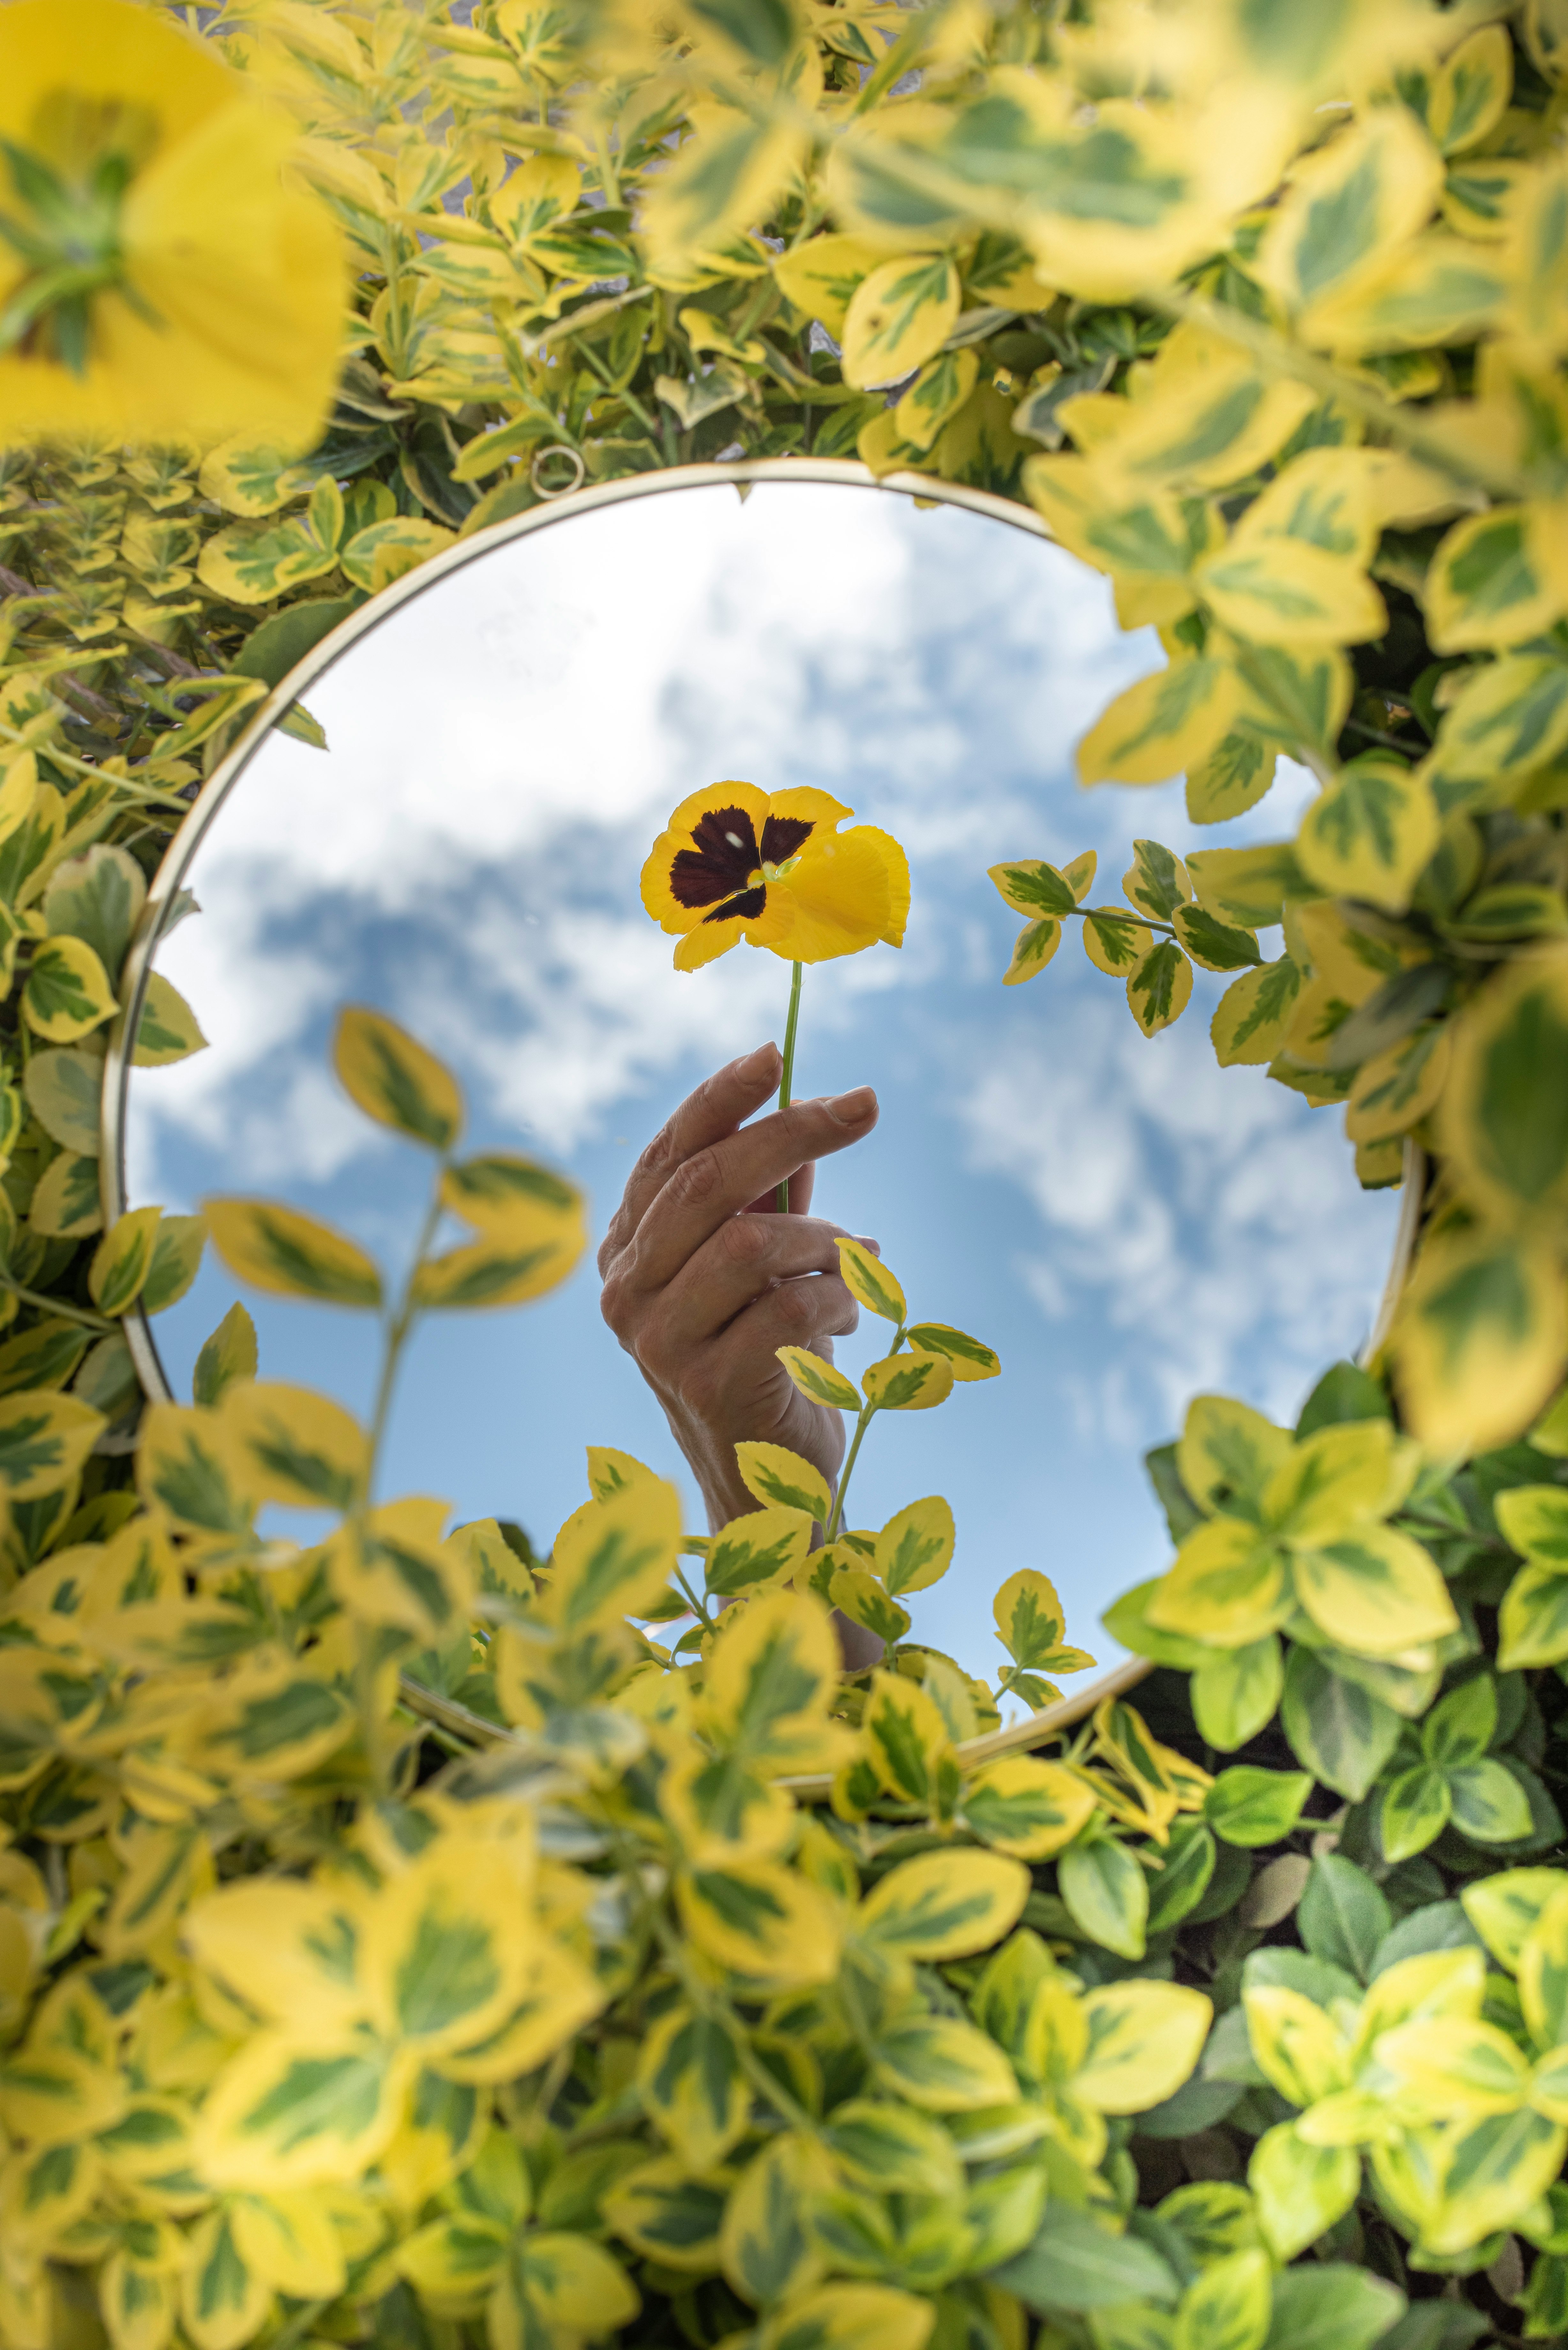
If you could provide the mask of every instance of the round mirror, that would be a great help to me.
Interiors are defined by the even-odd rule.
[[[1116,901],[1137,836],[1199,848],[1179,785],[1084,793],[1074,781],[1073,745],[1114,691],[1161,662],[1153,631],[1119,632],[1108,587],[1046,539],[1028,511],[976,493],[879,486],[857,465],[795,462],[689,469],[578,494],[459,546],[353,616],[289,681],[303,716],[247,740],[209,783],[159,877],[141,951],[192,1005],[210,1046],[176,1066],[111,1071],[109,1144],[123,1204],[192,1209],[207,1194],[273,1194],[342,1227],[388,1263],[410,1253],[426,1193],[421,1157],[359,1116],[330,1076],[330,1029],[345,1001],[384,1010],[450,1062],[467,1089],[472,1143],[547,1158],[587,1189],[597,1243],[642,1145],[704,1074],[784,1029],[790,965],[748,946],[689,973],[639,900],[639,869],[677,803],[720,778],[825,790],[904,845],[913,886],[905,942],[807,968],[795,1075],[797,1096],[875,1083],[882,1115],[870,1139],[820,1168],[815,1211],[877,1240],[919,1316],[962,1326],[998,1350],[1002,1378],[962,1387],[940,1412],[879,1415],[856,1478],[855,1521],[875,1526],[917,1495],[945,1492],[958,1520],[954,1567],[910,1602],[915,1633],[994,1679],[991,1594],[1018,1566],[1043,1568],[1064,1600],[1068,1638],[1114,1663],[1099,1610],[1169,1555],[1139,1453],[1170,1436],[1193,1392],[1216,1388],[1290,1419],[1316,1367],[1366,1338],[1398,1214],[1396,1195],[1358,1191],[1334,1122],[1252,1068],[1217,1068],[1205,1029],[1226,979],[1201,973],[1187,1014],[1150,1039],[1075,939],[1033,985],[1002,986],[1019,924],[986,875],[999,859],[1099,856],[1093,899]],[[407,1360],[390,1430],[400,1489],[444,1495],[460,1517],[516,1518],[542,1546],[585,1495],[584,1446],[616,1445],[692,1486],[652,1394],[600,1319],[591,1253],[565,1287],[527,1310],[429,1315]],[[364,1411],[378,1360],[373,1316],[248,1293],[265,1376],[321,1386]],[[213,1251],[191,1292],[140,1335],[149,1378],[185,1399],[199,1347],[240,1292]],[[1287,832],[1311,779],[1289,771],[1226,844]],[[837,1351],[852,1373],[886,1350],[867,1320]]]

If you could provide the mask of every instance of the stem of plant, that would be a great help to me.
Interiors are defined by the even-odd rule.
[[[877,1407],[868,1404],[861,1412],[839,1482],[836,1498],[830,1521],[825,1531],[825,1539],[828,1544],[834,1540],[842,1521],[849,1483],[864,1437]]]
[[[803,965],[797,962],[792,965],[792,983],[783,1055],[783,1064],[778,1098],[778,1107],[781,1111],[790,1106],[802,982]],[[789,1211],[789,1178],[777,1185],[775,1199],[776,1212],[786,1215]]]

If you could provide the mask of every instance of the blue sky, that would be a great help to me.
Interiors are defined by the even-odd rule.
[[[851,1516],[872,1525],[924,1492],[947,1492],[960,1527],[955,1567],[917,1603],[916,1632],[993,1674],[991,1595],[1020,1565],[1054,1576],[1078,1642],[1109,1659],[1099,1609],[1168,1555],[1138,1455],[1175,1430],[1190,1394],[1217,1387],[1288,1417],[1322,1366],[1365,1337],[1393,1237],[1395,1197],[1359,1192],[1336,1112],[1314,1111],[1256,1071],[1215,1067],[1206,1026],[1223,983],[1201,974],[1184,1019],[1149,1041],[1071,935],[1045,973],[1023,990],[1000,986],[1017,924],[984,873],[1000,858],[1100,853],[1094,900],[1115,899],[1137,835],[1188,847],[1285,833],[1310,785],[1292,770],[1244,826],[1204,834],[1187,822],[1180,788],[1080,790],[1072,745],[1113,692],[1161,660],[1152,632],[1118,633],[1106,583],[1048,544],[995,521],[888,494],[802,484],[679,492],[575,518],[483,556],[384,622],[310,691],[329,752],[275,737],[254,760],[204,842],[192,880],[202,909],[166,942],[158,963],[193,1002],[213,1049],[133,1085],[130,1196],[185,1208],[210,1191],[268,1192],[328,1218],[397,1264],[422,1210],[427,1163],[365,1122],[335,1088],[326,1054],[337,1003],[375,1003],[443,1053],[465,1082],[474,1144],[534,1150],[585,1184],[597,1243],[640,1145],[708,1067],[783,1029],[788,966],[742,947],[698,975],[680,976],[637,898],[640,861],[676,800],[718,777],[825,787],[906,843],[914,883],[908,941],[806,972],[797,1092],[875,1082],[883,1107],[876,1135],[821,1176],[820,1211],[877,1238],[920,1315],[969,1327],[1002,1355],[1002,1378],[961,1389],[938,1413],[879,1418],[863,1453]],[[659,1409],[599,1318],[591,1260],[557,1294],[530,1309],[431,1319],[416,1336],[393,1417],[389,1490],[441,1493],[459,1517],[514,1515],[542,1545],[584,1495],[583,1446],[618,1444],[691,1485]],[[375,1379],[374,1320],[252,1295],[265,1375],[318,1385],[363,1409]],[[172,1383],[186,1394],[196,1348],[239,1292],[211,1256],[190,1296],[155,1326]],[[867,1326],[839,1352],[853,1371],[882,1349]]]

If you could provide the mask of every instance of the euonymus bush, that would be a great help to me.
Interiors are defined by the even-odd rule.
[[[0,2337],[15,2350],[355,2343],[511,2350],[597,2340],[880,2350],[1429,2350],[1568,2334],[1568,1880],[1558,1799],[1568,1599],[1563,1256],[1568,1178],[1568,202],[1561,0],[1133,5],[730,0],[242,5],[200,15],[201,65],[170,69],[151,8],[90,56],[16,0],[0,14],[6,171],[0,348],[0,930],[6,983],[0,1669]],[[1079,748],[1085,782],[1186,778],[1190,816],[1216,826],[1262,798],[1282,752],[1322,785],[1294,840],[1188,858],[1143,842],[1117,903],[1093,903],[1090,861],[997,868],[1023,929],[1008,979],[1041,972],[1071,923],[1151,1034],[1182,1012],[1193,962],[1230,972],[1215,1049],[1345,1113],[1363,1181],[1424,1184],[1420,1249],[1383,1362],[1329,1369],[1292,1431],[1209,1397],[1153,1462],[1175,1563],[1108,1617],[1152,1673],[1030,1754],[975,1747],[997,1697],[908,1638],[900,1596],[944,1570],[952,1530],[934,1498],[810,1550],[832,1506],[801,1463],[753,1448],[753,1514],[698,1541],[655,1470],[604,1451],[552,1552],[371,1485],[379,1437],[323,1399],[259,1379],[242,1316],[213,1334],[191,1405],[141,1408],[119,1320],[182,1294],[202,1225],[143,1210],[100,1232],[96,1095],[148,873],[247,708],[356,603],[440,547],[573,484],[703,456],[837,454],[1026,497],[1167,651]],[[461,1159],[456,1088],[410,1038],[361,1014],[339,1032],[338,1070],[360,1106],[404,1132],[474,1238],[398,1279],[283,1206],[215,1203],[213,1236],[248,1276],[387,1313],[389,1368],[417,1312],[534,1295],[581,1245],[576,1201],[528,1161]],[[894,1340],[858,1413],[921,1401],[985,1354],[942,1353],[871,1260],[856,1275]],[[999,1596],[1009,1690],[1036,1704],[1076,1664],[1041,1575]],[[335,411],[318,439],[280,447],[320,372],[327,207],[349,254]],[[135,1049],[168,1060],[200,1045],[191,1011],[155,985]],[[841,1674],[829,1602],[882,1636],[877,1670]],[[255,1527],[264,1504],[325,1508],[332,1531],[305,1546]],[[213,266],[213,223],[231,221],[245,299]],[[52,415],[109,437],[26,439]]]

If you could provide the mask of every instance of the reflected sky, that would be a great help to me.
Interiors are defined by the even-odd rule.
[[[877,1238],[919,1315],[970,1328],[1002,1353],[1002,1380],[962,1388],[936,1414],[881,1416],[867,1442],[851,1515],[874,1525],[920,1492],[945,1491],[960,1526],[954,1569],[915,1602],[916,1631],[992,1675],[992,1592],[1019,1565],[1044,1567],[1064,1594],[1071,1636],[1109,1660],[1099,1608],[1168,1555],[1138,1454],[1170,1433],[1193,1391],[1219,1387],[1286,1417],[1323,1365],[1366,1336],[1391,1244],[1396,1200],[1358,1191],[1338,1120],[1248,1070],[1215,1067],[1206,1025],[1224,983],[1202,973],[1179,1025],[1149,1041],[1073,937],[1028,988],[1000,987],[1017,923],[984,876],[998,858],[1099,851],[1096,899],[1113,899],[1138,834],[1183,848],[1214,842],[1187,822],[1179,785],[1083,793],[1072,779],[1072,744],[1114,691],[1161,662],[1153,632],[1118,633],[1106,582],[1021,529],[887,492],[796,484],[684,490],[576,516],[486,555],[386,619],[308,692],[330,749],[271,739],[222,808],[188,878],[202,908],[161,947],[157,964],[192,1002],[213,1048],[184,1065],[135,1076],[128,1141],[130,1199],[184,1210],[210,1191],[270,1191],[343,1226],[391,1264],[405,1259],[423,1205],[426,1162],[364,1121],[334,1087],[327,1055],[336,1006],[357,999],[389,1011],[453,1064],[468,1089],[473,1144],[535,1150],[587,1186],[597,1241],[642,1142],[709,1067],[783,1030],[789,967],[745,946],[690,976],[639,906],[637,876],[653,836],[685,793],[721,777],[825,787],[905,842],[914,882],[907,942],[806,972],[797,1093],[875,1082],[883,1115],[872,1139],[823,1170],[819,1211]],[[583,1446],[618,1444],[691,1485],[659,1410],[599,1319],[591,1261],[535,1307],[428,1320],[415,1338],[392,1420],[390,1489],[445,1495],[459,1517],[516,1516],[542,1544],[586,1493]],[[252,1295],[265,1376],[317,1383],[363,1410],[372,1391],[378,1337],[370,1318]],[[176,1393],[237,1290],[211,1254],[192,1294],[154,1327]],[[1272,798],[1224,840],[1276,837],[1293,823],[1309,779],[1287,768]],[[838,1352],[853,1371],[882,1350],[866,1326]]]

